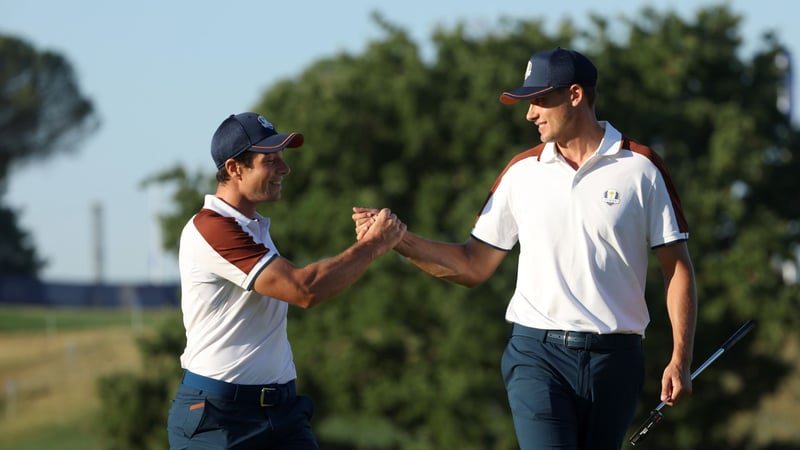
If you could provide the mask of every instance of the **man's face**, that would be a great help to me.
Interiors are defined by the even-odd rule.
[[[572,108],[572,96],[570,88],[560,88],[542,96],[530,99],[530,104],[526,119],[537,126],[540,136],[542,142],[557,142],[569,137],[569,127],[571,123],[574,112]]]
[[[290,173],[290,168],[283,158],[283,150],[271,153],[256,153],[252,161],[252,167],[241,167],[242,175],[240,189],[243,196],[253,203],[260,203],[280,200],[281,194],[281,185],[283,177]]]

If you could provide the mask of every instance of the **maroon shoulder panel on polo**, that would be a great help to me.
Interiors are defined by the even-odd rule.
[[[262,258],[271,252],[269,248],[256,242],[232,217],[227,217],[209,209],[203,209],[194,217],[194,225],[201,235],[217,253],[230,263],[237,267],[245,273],[249,273]]]
[[[480,208],[473,223],[473,228],[480,217],[480,215],[486,206],[508,170],[515,164],[524,159],[532,157],[538,158],[546,145],[543,143],[518,154],[513,157],[504,169],[499,175],[491,188],[489,193]]]
[[[689,227],[682,208],[679,196],[668,172],[665,164],[660,156],[650,148],[631,139],[623,136],[622,141],[622,147],[647,158],[654,164],[661,174],[667,188],[677,219],[680,231],[685,233],[689,233]]]

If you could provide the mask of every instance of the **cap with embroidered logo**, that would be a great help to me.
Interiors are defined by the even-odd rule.
[[[259,114],[251,112],[246,112],[235,115],[231,115],[222,122],[213,135],[211,143],[211,154],[217,169],[223,167],[226,161],[239,155],[245,151],[251,151],[263,153],[270,153],[282,150],[287,147],[292,148],[299,147],[303,144],[304,138],[302,134],[294,132],[287,134],[280,134],[268,120]]]
[[[501,102],[510,104],[544,95],[560,87],[567,87],[573,84],[578,84],[585,87],[592,87],[596,85],[597,79],[597,70],[593,63],[583,55],[576,51],[558,47],[554,49],[540,52],[533,55],[528,62],[522,87],[504,92],[500,97]]]

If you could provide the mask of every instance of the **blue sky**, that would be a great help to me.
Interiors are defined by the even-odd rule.
[[[611,19],[623,14],[634,17],[644,5],[678,11],[690,18],[698,8],[721,2],[693,1],[578,0],[548,3],[547,11],[535,0],[394,1],[358,0],[334,2],[298,0],[279,2],[236,0],[231,2],[142,0],[133,3],[102,0],[0,0],[0,32],[26,39],[38,49],[58,51],[71,62],[78,75],[82,91],[93,100],[103,126],[86,141],[78,151],[15,169],[11,176],[5,201],[20,212],[20,226],[29,231],[40,254],[49,262],[42,274],[47,281],[78,282],[94,280],[95,274],[92,205],[102,205],[103,276],[107,282],[172,282],[178,279],[175,259],[161,252],[155,214],[167,207],[168,193],[139,188],[141,180],[179,162],[191,170],[213,171],[208,145],[215,127],[229,114],[249,110],[272,82],[299,74],[315,60],[345,51],[359,53],[367,42],[382,36],[369,14],[378,10],[390,22],[405,28],[421,46],[426,44],[434,27],[466,21],[478,27],[494,27],[500,17],[552,19],[554,24],[568,16],[580,26],[590,11]],[[746,51],[755,47],[764,32],[772,29],[793,53],[796,69],[800,54],[800,27],[793,23],[800,14],[800,3],[781,0],[731,0],[726,3],[744,18],[741,29]]]

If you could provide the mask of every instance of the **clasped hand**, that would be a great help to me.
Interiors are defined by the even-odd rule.
[[[384,208],[380,210],[373,208],[353,207],[353,213],[352,217],[354,221],[357,240],[384,239],[390,242],[393,248],[403,237],[407,228],[405,224],[388,208]]]

